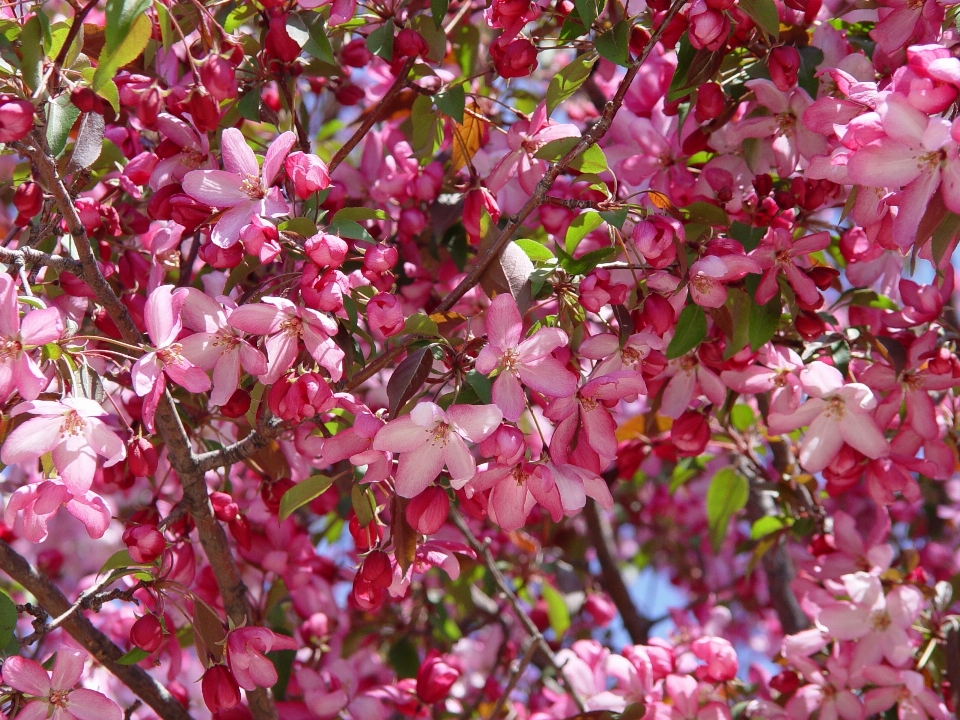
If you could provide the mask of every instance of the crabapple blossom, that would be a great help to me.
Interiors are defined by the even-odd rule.
[[[49,382],[31,355],[35,348],[58,340],[65,331],[60,311],[54,307],[32,310],[20,317],[16,287],[9,275],[1,274],[0,279],[0,397],[6,398],[16,389],[22,398],[29,401],[35,400]]]
[[[238,684],[245,690],[253,690],[257,687],[271,687],[276,684],[278,677],[273,663],[264,654],[268,652],[282,650],[295,650],[300,646],[293,638],[277,634],[265,628],[255,627],[242,627],[231,631],[226,637],[226,657],[227,663]]]

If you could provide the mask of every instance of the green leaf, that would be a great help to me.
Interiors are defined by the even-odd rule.
[[[554,255],[550,251],[550,250],[540,243],[534,240],[528,239],[518,239],[515,242],[527,255],[533,262],[547,262],[554,259]]]
[[[730,413],[731,421],[734,427],[742,432],[748,430],[755,423],[755,415],[752,409],[747,404],[740,403],[733,406]]]
[[[120,68],[135,60],[143,51],[152,34],[152,22],[146,14],[139,14],[126,34],[118,39],[118,44],[112,49],[106,44],[101,52],[91,88],[97,92],[108,82],[114,78]]]
[[[690,45],[686,32],[681,39],[678,54],[678,67],[674,74],[667,96],[667,101],[674,102],[679,100],[704,83],[710,81],[721,67],[725,56],[723,50],[711,51],[704,48],[697,50]]]
[[[420,663],[420,659],[416,648],[409,638],[405,635],[397,640],[390,648],[387,655],[388,661],[396,673],[399,678],[416,678]]]
[[[939,267],[950,245],[956,238],[960,230],[960,215],[948,211],[946,215],[934,232],[931,239],[931,256],[935,266]]]
[[[327,228],[327,232],[345,238],[365,241],[371,243],[375,242],[370,233],[356,222],[351,220],[339,220],[330,224]]]
[[[458,123],[462,125],[464,120],[465,102],[465,91],[463,85],[454,85],[444,92],[434,95],[434,101],[438,109],[447,116],[452,118]]]
[[[684,89],[686,77],[693,59],[696,54],[696,50],[690,43],[688,37],[688,33],[684,32],[680,40],[677,52],[677,59],[678,63],[673,76],[668,92],[667,99],[671,102],[676,101],[685,95],[690,91]]]
[[[752,297],[749,315],[749,340],[751,349],[755,352],[772,339],[776,333],[780,320],[782,307],[779,290],[775,297],[764,305],[758,305]]]
[[[546,602],[548,619],[556,637],[561,638],[571,624],[570,614],[563,595],[547,582],[544,582],[542,588],[543,597]]]
[[[751,528],[751,539],[758,540],[777,532],[788,526],[784,518],[773,516],[764,516],[755,521]]]
[[[392,20],[386,22],[380,27],[370,33],[367,38],[366,44],[369,51],[381,57],[389,62],[392,58],[394,35],[394,24]]]
[[[361,528],[365,528],[374,520],[375,512],[376,502],[369,487],[363,487],[356,483],[351,490],[351,502]]]
[[[333,478],[323,475],[314,475],[296,484],[285,493],[281,499],[278,516],[281,523],[294,512],[326,492],[333,485]]]
[[[22,58],[21,69],[24,82],[32,93],[36,91],[42,79],[43,71],[44,52],[41,23],[35,13],[25,22],[21,36],[21,48]]]
[[[584,25],[588,28],[592,25],[602,10],[603,0],[600,0],[600,6],[599,8],[597,0],[575,0],[575,6]]]
[[[603,223],[603,218],[595,211],[589,210],[575,217],[568,228],[565,239],[565,250],[572,255],[584,237]]]
[[[116,552],[105,562],[98,572],[98,576],[103,575],[112,570],[137,565],[130,556],[128,551],[125,549]]]
[[[582,173],[598,173],[606,171],[608,167],[603,151],[595,144],[586,149],[583,153],[570,162],[569,167]],[[535,155],[536,158],[546,160],[550,162],[558,162],[580,142],[581,138],[577,137],[569,137],[551,141],[540,148]]]
[[[724,209],[711,203],[702,201],[697,201],[689,204],[685,209],[688,211],[691,221],[718,227],[727,227],[730,223],[729,217]]]
[[[628,208],[621,208],[617,210],[600,212],[600,215],[607,224],[622,230],[622,228],[628,216]]]
[[[389,218],[384,210],[362,207],[345,207],[338,211],[332,218],[332,223],[346,221],[385,220]]]
[[[779,16],[775,3],[771,0],[740,0],[739,7],[765,32],[774,40],[779,40]]]
[[[6,592],[0,590],[0,648],[4,647],[13,639],[18,618],[18,612],[15,604]]]
[[[474,370],[470,370],[466,375],[466,380],[469,385],[474,391],[483,404],[491,404],[492,386],[490,378]]]
[[[668,359],[674,359],[682,356],[694,349],[706,338],[707,332],[706,316],[702,308],[695,304],[688,304],[683,308],[678,319],[675,334],[668,346],[666,354]]]
[[[571,275],[585,275],[595,268],[601,263],[617,254],[618,249],[614,247],[603,248],[587,253],[579,258],[575,259],[561,248],[557,247],[557,255],[560,266]]]
[[[630,27],[627,22],[621,20],[610,29],[598,37],[595,44],[595,48],[600,55],[611,62],[623,66],[629,66],[629,43]]]
[[[723,468],[714,475],[707,492],[706,501],[706,511],[708,523],[710,541],[714,552],[719,552],[727,533],[729,522],[734,515],[746,505],[749,497],[749,484],[746,479],[730,468]]]
[[[446,54],[447,42],[446,34],[429,18],[425,15],[415,15],[410,21],[411,27],[421,35],[427,43],[428,47],[427,59],[433,62],[438,63],[442,62]]]
[[[104,51],[110,54],[114,53],[125,41],[134,26],[144,14],[150,4],[150,0],[107,0],[105,11],[106,19]]]
[[[443,20],[449,8],[449,0],[431,0],[430,2],[432,18],[437,28],[441,28]]]
[[[592,53],[579,56],[566,66],[551,79],[546,95],[546,108],[548,116],[564,101],[573,95],[589,77],[597,58]],[[595,0],[582,0],[593,6]]]
[[[59,157],[64,151],[71,130],[81,112],[70,103],[69,94],[65,92],[47,104],[47,140],[53,157]]]
[[[302,48],[304,52],[321,61],[332,65],[336,64],[331,45],[325,31],[324,20],[321,15],[311,12],[302,12],[288,15],[286,23],[289,34],[291,27],[297,30],[297,37],[291,36]]]
[[[150,653],[138,647],[134,647],[115,662],[120,665],[133,665],[148,657]]]
[[[417,313],[405,319],[404,334],[414,334],[434,336],[439,336],[439,328],[436,322],[422,313]]]
[[[742,244],[746,252],[749,252],[756,248],[765,233],[765,228],[749,226],[739,221],[734,221],[730,227],[729,235]]]
[[[278,229],[281,232],[295,233],[301,237],[308,238],[312,237],[318,233],[318,229],[315,223],[307,217],[295,217],[279,224]]]

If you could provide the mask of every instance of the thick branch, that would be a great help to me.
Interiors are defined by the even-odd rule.
[[[618,566],[615,551],[616,543],[612,527],[597,505],[592,499],[588,499],[584,512],[590,538],[601,567],[600,584],[610,596],[618,610],[625,628],[634,644],[646,644],[652,623],[649,619],[641,615],[629,594]]]
[[[159,715],[163,720],[192,720],[186,709],[156,680],[137,665],[121,665],[116,662],[125,653],[81,613],[72,613],[60,623],[63,629]],[[6,542],[0,541],[0,569],[34,596],[42,607],[50,614],[60,616],[68,612],[72,604],[51,580],[34,568]]]

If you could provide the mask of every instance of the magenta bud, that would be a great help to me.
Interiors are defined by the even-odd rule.
[[[229,710],[240,704],[240,692],[238,683],[228,668],[223,665],[214,665],[205,672],[202,678],[201,687],[204,701],[211,713],[216,713],[222,710]]]
[[[408,502],[405,511],[406,521],[419,533],[425,535],[431,535],[437,532],[443,526],[447,519],[450,506],[449,498],[445,490],[437,485],[429,487]]]
[[[139,525],[128,528],[123,534],[122,539],[127,546],[128,551],[133,561],[139,564],[150,564],[160,556],[166,548],[166,541],[161,533],[153,525]]]
[[[146,652],[151,653],[155,651],[162,645],[164,634],[161,624],[157,617],[151,614],[149,614],[137,619],[131,628],[130,633],[130,642],[135,646]]]

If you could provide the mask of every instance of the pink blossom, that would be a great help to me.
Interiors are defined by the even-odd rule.
[[[508,153],[500,160],[487,179],[486,185],[494,193],[498,193],[513,176],[517,175],[524,191],[532,195],[536,189],[536,185],[546,172],[547,163],[534,157],[535,153],[544,145],[554,140],[569,137],[578,137],[581,133],[576,126],[569,124],[552,124],[548,122],[545,104],[540,103],[529,120],[519,120],[511,126],[507,136]]]
[[[101,693],[83,688],[74,689],[80,680],[84,668],[85,652],[69,647],[59,646],[50,675],[39,662],[18,656],[7,658],[3,664],[2,675],[4,683],[30,697],[17,716],[23,720],[41,720],[50,717],[54,720],[121,720],[123,713],[120,707]]]
[[[75,494],[57,479],[50,479],[20,487],[8,499],[4,513],[5,523],[12,527],[16,520],[18,513],[23,512],[23,536],[32,542],[37,543],[45,539],[48,533],[47,524],[52,516],[62,507],[66,507],[67,511],[82,523],[90,537],[96,539],[103,536],[111,520],[111,513],[101,498],[91,491]]]
[[[859,667],[877,664],[884,658],[894,666],[901,667],[913,656],[914,644],[909,634],[911,627],[920,615],[925,603],[920,591],[908,585],[895,586],[885,597],[879,577],[862,572],[842,576],[843,585],[850,600],[827,605],[821,609],[817,621],[831,637],[841,640],[858,640],[852,666]]]
[[[90,489],[96,470],[98,456],[105,458],[103,467],[111,467],[126,457],[126,445],[100,418],[107,416],[107,412],[94,400],[83,398],[66,398],[60,402],[39,400],[18,405],[11,415],[31,413],[34,417],[19,425],[6,439],[0,452],[0,458],[7,465],[31,462],[48,453],[52,453],[52,460],[66,486],[73,495],[82,496]]]
[[[445,466],[454,483],[464,483],[476,475],[476,463],[464,440],[478,443],[490,436],[501,424],[503,417],[501,410],[495,405],[470,406],[466,405],[453,405],[445,412],[433,402],[421,402],[408,415],[391,421],[378,432],[373,443],[373,449],[401,453],[395,476],[395,490],[400,497],[414,498],[430,485]]]
[[[274,663],[265,656],[267,652],[283,650],[296,650],[299,646],[292,637],[280,635],[264,627],[242,627],[232,630],[226,637],[226,657],[227,663],[239,685],[246,690],[254,690],[258,687],[271,687],[277,683],[278,677]]]
[[[212,170],[216,168],[216,160],[209,152],[209,143],[206,133],[198,133],[192,126],[180,119],[162,112],[157,118],[157,130],[164,139],[180,147],[180,151],[158,161],[150,176],[149,187],[155,191],[167,185],[182,183],[187,173],[196,170]]]
[[[283,297],[264,297],[263,302],[241,306],[231,313],[230,322],[234,327],[252,334],[269,336],[265,342],[268,360],[267,372],[259,378],[266,386],[275,383],[294,363],[299,352],[301,338],[312,358],[320,365],[327,370],[334,381],[340,380],[343,373],[343,362],[345,355],[332,339],[337,332],[337,323],[329,316],[316,310],[296,305]]]
[[[192,393],[204,392],[211,388],[210,380],[204,371],[192,364],[183,354],[183,345],[176,341],[182,329],[181,310],[186,297],[186,289],[175,290],[170,284],[155,289],[147,299],[144,311],[144,319],[149,337],[155,347],[143,355],[132,367],[131,376],[135,393],[145,398],[143,406],[143,421],[148,430],[154,432],[154,415],[160,398],[163,394],[166,386],[166,376]]]
[[[818,669],[810,674],[810,683],[798,689],[786,704],[786,714],[792,720],[806,720],[819,711],[819,718],[842,718],[842,720],[864,720],[866,714],[862,701],[850,690],[850,668],[846,666],[836,657],[831,657],[826,661],[827,675]]]
[[[521,342],[523,322],[512,294],[504,293],[495,297],[487,311],[486,320],[488,344],[482,349],[476,360],[476,370],[484,375],[499,370],[492,389],[492,401],[501,409],[506,420],[516,423],[526,407],[526,399],[520,383],[551,397],[571,396],[576,390],[578,378],[551,355],[554,350],[567,344],[567,334],[557,328],[543,328]]]
[[[838,369],[816,360],[801,372],[801,383],[811,397],[792,413],[771,413],[767,424],[772,433],[781,434],[809,425],[801,447],[799,459],[804,468],[813,473],[822,471],[840,450],[844,441],[870,458],[883,457],[889,453],[888,443],[869,412],[876,408],[877,401],[871,390],[861,383],[845,383]]]
[[[35,348],[55,341],[63,335],[64,327],[59,310],[55,308],[32,310],[20,317],[15,283],[7,273],[0,273],[0,399],[6,399],[15,388],[25,400],[35,400],[48,382],[30,353]]]
[[[742,370],[726,370],[721,373],[722,382],[737,392],[752,395],[765,392],[771,392],[771,411],[778,413],[790,413],[798,407],[802,393],[799,376],[804,367],[800,357],[793,349],[769,344],[760,349],[757,360],[760,364],[750,366]]]
[[[183,303],[182,312],[185,324],[196,333],[187,337],[182,341],[183,355],[187,360],[203,370],[213,370],[213,387],[210,398],[212,405],[223,406],[237,389],[242,371],[256,375],[264,375],[267,370],[267,361],[261,352],[252,346],[235,328],[231,322],[231,316],[237,305],[224,297],[221,305],[199,290],[189,288]]]
[[[265,156],[262,171],[253,152],[238,128],[228,128],[222,132],[221,147],[225,170],[195,170],[186,174],[183,181],[184,191],[193,198],[216,208],[229,208],[213,228],[211,239],[214,244],[227,249],[238,241],[242,229],[256,215],[272,218],[289,213],[289,207],[277,188],[271,187],[283,165],[284,159],[297,140],[293,132],[282,133],[269,147]]]
[[[716,405],[722,404],[726,397],[726,389],[718,376],[711,369],[700,363],[692,354],[671,362],[674,372],[673,376],[668,382],[664,391],[661,408],[661,412],[666,416],[675,419],[688,409],[698,390]]]
[[[867,715],[873,716],[884,712],[898,703],[898,717],[913,720],[946,720],[952,716],[936,693],[927,686],[923,675],[913,670],[899,670],[881,665],[875,665],[864,669],[863,674],[866,679],[877,687],[866,691],[863,697]]]
[[[756,303],[764,305],[774,298],[778,291],[777,278],[780,273],[784,274],[800,300],[806,305],[815,305],[819,297],[819,292],[813,281],[801,269],[796,262],[797,259],[826,248],[830,243],[830,235],[826,232],[816,233],[795,241],[791,237],[789,231],[775,227],[766,237],[764,242],[749,254],[765,270],[756,291]]]
[[[706,307],[717,308],[725,303],[727,296],[726,284],[742,279],[749,273],[759,273],[761,268],[753,258],[742,254],[727,253],[723,254],[708,254],[693,263],[689,271],[689,286],[691,298],[699,305]]]

